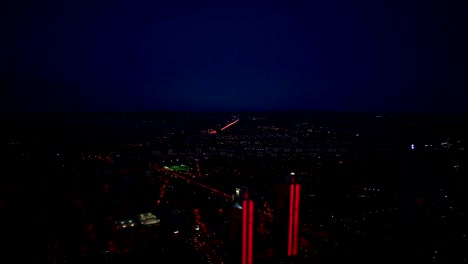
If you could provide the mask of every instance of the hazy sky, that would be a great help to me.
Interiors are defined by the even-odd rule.
[[[0,50],[1,111],[82,111],[197,110],[233,110],[308,109],[370,111],[438,111],[448,112],[467,111],[468,10],[465,1],[392,1],[388,0],[368,1],[337,0],[319,1],[127,1],[110,0],[99,1],[68,0],[64,1],[11,1],[0,4],[1,33]]]

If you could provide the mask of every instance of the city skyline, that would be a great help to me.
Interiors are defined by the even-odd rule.
[[[332,263],[345,261],[394,263],[405,259],[421,263],[466,262],[467,229],[466,178],[466,125],[414,117],[377,115],[367,119],[347,114],[340,118],[324,115],[320,120],[307,114],[294,116],[275,113],[253,113],[236,116],[217,113],[163,113],[156,114],[145,113],[106,115],[36,115],[32,118],[6,124],[1,157],[5,165],[2,179],[4,190],[0,196],[0,212],[7,216],[3,225],[8,254],[17,260],[30,258],[36,262],[53,263],[133,263],[151,259],[164,263],[201,263],[205,264],[240,263]],[[17,115],[12,115],[11,120],[18,120]]]

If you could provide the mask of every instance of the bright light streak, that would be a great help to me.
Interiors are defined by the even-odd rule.
[[[229,127],[233,125],[239,121],[239,119],[236,119],[236,120],[228,124],[222,128],[220,129],[223,130],[224,130]]]

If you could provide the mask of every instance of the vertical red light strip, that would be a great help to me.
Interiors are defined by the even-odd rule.
[[[254,218],[253,220],[254,212],[254,206],[253,201],[249,200],[249,212],[248,219],[249,217],[248,228],[248,258],[247,263],[250,264],[252,263],[253,257],[252,258],[253,252],[253,226]]]
[[[298,241],[298,232],[299,216],[300,188],[300,184],[290,184],[290,209],[289,215],[288,250],[288,256],[297,255]]]
[[[243,235],[242,254],[242,264],[252,264],[253,256],[253,228],[254,218],[253,220],[254,212],[254,206],[252,200],[243,200],[243,230],[242,237]]]
[[[247,251],[246,253],[247,245],[247,200],[244,200],[243,203],[243,210],[242,208],[243,213],[242,226],[243,230],[242,235],[242,263],[244,264],[248,264],[247,261]]]
[[[288,236],[288,256],[290,256],[292,255],[293,243],[294,243],[293,238],[293,233],[294,213],[294,184],[291,184],[290,187],[290,194],[289,217]]]
[[[299,184],[295,184],[295,193],[294,198],[295,196],[294,213],[294,221],[293,246],[292,254],[295,255],[297,255],[298,242],[298,237],[299,217],[299,205],[300,199],[300,186]]]

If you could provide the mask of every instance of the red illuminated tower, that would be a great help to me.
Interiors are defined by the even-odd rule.
[[[244,193],[243,207],[242,238],[242,264],[253,264],[253,240],[254,232],[253,234],[254,224],[254,202],[249,198],[247,190]]]
[[[289,210],[288,233],[288,256],[296,256],[298,251],[299,218],[300,193],[300,185],[294,182],[294,174],[292,174],[289,195]]]
[[[277,199],[274,208],[274,240],[277,241],[275,251],[277,255],[277,259],[282,262],[286,259],[294,258],[298,254],[299,242],[299,229],[300,185],[295,180],[294,173],[291,173],[282,179],[276,186],[276,195]]]
[[[233,256],[239,255],[242,259],[234,257],[232,259],[233,263],[239,263],[239,259],[242,264],[252,264],[254,256],[253,248],[254,238],[254,234],[255,210],[254,203],[248,193],[247,188],[236,189],[236,193],[233,196],[233,205],[231,208],[231,248]]]

